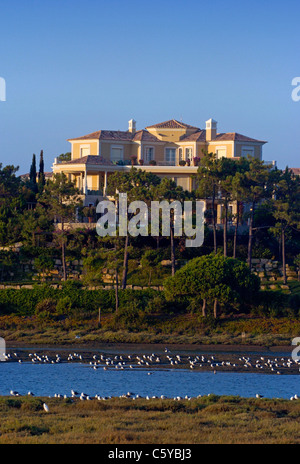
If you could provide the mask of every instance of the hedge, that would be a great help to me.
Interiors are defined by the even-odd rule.
[[[15,313],[21,315],[33,315],[37,304],[46,299],[51,298],[57,302],[62,299],[67,297],[71,302],[72,308],[89,311],[98,311],[99,307],[105,314],[115,310],[115,290],[88,290],[72,284],[66,283],[61,290],[45,285],[36,286],[32,289],[0,289],[0,315]],[[120,307],[125,307],[129,304],[134,301],[142,310],[157,292],[151,289],[148,290],[119,290],[119,303]]]

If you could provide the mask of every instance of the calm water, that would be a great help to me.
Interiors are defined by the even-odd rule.
[[[71,389],[93,396],[97,394],[103,396],[118,396],[130,392],[143,396],[164,395],[168,397],[206,395],[210,393],[221,395],[239,395],[245,397],[254,397],[257,393],[269,398],[289,398],[295,394],[300,395],[300,375],[271,375],[251,373],[224,373],[200,372],[181,369],[154,369],[150,371],[146,370],[133,369],[119,371],[115,370],[104,371],[103,369],[93,370],[88,364],[42,364],[34,365],[30,363],[9,363],[1,362],[0,367],[0,396],[9,395],[10,390],[18,391],[21,395],[26,394],[30,391],[39,396],[52,396],[59,394],[70,396]]]

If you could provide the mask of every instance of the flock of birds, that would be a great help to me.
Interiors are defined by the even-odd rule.
[[[276,357],[272,359],[261,356],[254,360],[249,357],[240,357],[235,360],[225,360],[219,361],[213,356],[196,355],[194,356],[184,356],[177,354],[172,354],[166,347],[165,352],[165,357],[154,353],[150,355],[143,354],[137,355],[109,355],[99,354],[89,355],[89,365],[95,370],[102,368],[103,370],[114,369],[139,368],[137,367],[148,368],[160,366],[172,368],[188,366],[190,369],[201,368],[211,368],[216,373],[219,368],[229,368],[230,370],[239,369],[254,369],[279,375],[293,369],[293,374],[295,369],[300,373],[300,361],[295,359],[280,357]],[[21,357],[18,353],[15,352],[2,355],[6,361],[16,361],[20,363],[24,361],[29,361],[34,364],[46,363],[55,364],[63,362],[86,362],[83,355],[75,352],[69,354],[63,359],[62,354],[56,354],[52,356],[46,354],[28,353],[28,360],[23,353]]]
[[[49,354],[28,353],[27,358],[22,351],[21,356],[16,352],[4,354],[6,361],[23,362],[30,362],[33,364],[55,364],[65,362],[76,362],[85,363],[94,370],[102,369],[105,371],[114,369],[115,370],[134,369],[141,368],[148,370],[147,374],[152,375],[155,371],[155,367],[161,366],[161,368],[189,367],[189,369],[208,370],[215,374],[219,371],[235,371],[248,370],[280,375],[281,374],[300,372],[300,361],[289,358],[280,357],[276,357],[272,359],[263,356],[259,356],[254,359],[245,356],[237,357],[231,356],[231,359],[217,360],[215,356],[209,355],[199,355],[189,356],[172,353],[168,348],[165,348],[165,353],[159,355],[154,353],[150,354],[124,354],[120,355],[90,354],[86,355],[75,352],[69,353],[63,357],[63,354],[54,354],[50,356]],[[112,397],[105,397],[98,395],[92,397],[83,392],[81,393],[71,390],[71,397],[82,400],[88,400],[95,399],[103,401],[110,399]],[[141,397],[128,391],[127,394],[121,395],[120,398],[129,398],[136,399]],[[173,400],[190,400],[192,397],[183,397],[177,396]],[[163,395],[160,397],[155,396],[151,397],[147,396],[146,400],[158,398],[164,399],[167,398]],[[16,391],[10,390],[11,396],[22,396]],[[67,395],[54,394],[54,397],[61,398],[68,398]],[[294,400],[300,399],[297,394],[289,399]],[[44,410],[49,412],[49,407],[44,403]],[[33,392],[28,392],[28,396],[34,396]],[[256,393],[257,399],[263,396]]]

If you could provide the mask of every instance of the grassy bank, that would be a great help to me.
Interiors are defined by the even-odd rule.
[[[37,316],[18,316],[14,315],[0,316],[0,336],[4,338],[9,345],[16,343],[26,345],[68,345],[75,344],[90,345],[102,343],[131,343],[135,344],[152,343],[175,344],[231,345],[284,346],[291,345],[291,339],[300,335],[300,320],[296,318],[270,318],[238,316],[232,317],[221,317],[219,321],[203,322],[201,316],[194,314],[185,314],[160,317],[154,316],[148,320],[147,324],[141,324],[140,328],[136,325],[131,329],[116,326],[113,315],[102,315],[100,327],[97,317],[81,318],[68,317],[57,320],[42,320]]]
[[[63,444],[72,443],[131,444],[177,444],[226,443],[272,443],[285,444],[300,443],[300,401],[253,399],[245,399],[238,397],[220,397],[212,395],[196,399],[179,401],[154,399],[150,400],[113,399],[106,401],[75,401],[53,398],[45,400],[51,412],[46,413],[43,409],[43,398],[0,398],[0,443],[26,444],[31,443],[59,443]]]
[[[174,305],[164,299],[161,292],[150,290],[120,290],[119,295],[120,306],[117,313],[114,307],[115,295],[113,290],[84,290],[73,282],[66,282],[61,290],[43,286],[37,286],[33,289],[14,289],[0,290],[0,336],[10,343],[56,345],[70,344],[125,343],[199,344],[238,345],[242,344],[263,346],[290,345],[293,338],[300,336],[300,320],[298,302],[300,298],[300,282],[293,282],[292,292],[289,296],[295,307],[264,312],[261,308],[254,309],[251,313],[243,314],[225,309],[216,321],[211,314],[203,319],[199,305]],[[284,295],[277,292],[269,292],[268,297],[270,304],[279,304]],[[99,309],[101,309],[101,317],[99,322]]]

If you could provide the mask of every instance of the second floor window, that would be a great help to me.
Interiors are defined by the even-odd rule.
[[[82,157],[91,155],[90,154],[90,145],[82,145],[80,148],[80,156]]]
[[[216,155],[217,159],[220,159],[225,157],[226,159],[226,148],[224,147],[220,147],[222,148],[217,148],[216,151]]]
[[[145,161],[148,162],[154,159],[154,148],[152,147],[146,147],[145,150]]]
[[[254,153],[255,153],[254,147],[242,147],[242,151],[241,156],[244,157],[250,156],[254,157]]]
[[[174,148],[166,148],[165,153],[165,160],[168,164],[172,165],[175,165],[176,159],[176,149]]]
[[[122,160],[123,160],[123,147],[119,146],[112,146],[111,149],[111,161],[116,162]]]
[[[185,151],[185,156],[186,160],[192,160],[193,151],[192,148],[186,148]]]

